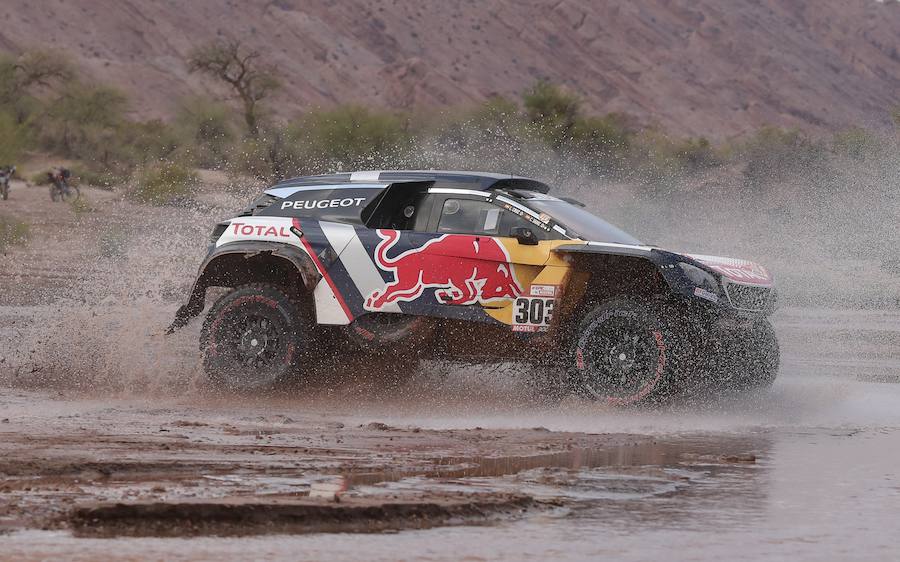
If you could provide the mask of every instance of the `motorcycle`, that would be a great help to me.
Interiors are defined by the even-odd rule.
[[[50,193],[51,201],[55,202],[59,201],[68,202],[73,202],[80,198],[80,189],[75,185],[70,185],[68,181],[70,174],[69,170],[49,171],[48,176],[50,180]]]

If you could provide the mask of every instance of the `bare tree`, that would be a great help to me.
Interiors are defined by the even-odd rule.
[[[259,135],[258,112],[257,104],[280,86],[279,82],[271,70],[260,62],[260,52],[245,48],[239,40],[217,40],[194,49],[188,57],[188,67],[191,72],[200,72],[222,81],[231,87],[243,105],[245,122],[250,136],[256,139]]]

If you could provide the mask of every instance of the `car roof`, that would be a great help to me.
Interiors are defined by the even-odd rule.
[[[283,180],[268,189],[295,187],[361,183],[366,184],[380,183],[385,184],[392,184],[410,182],[432,182],[438,187],[485,191],[496,189],[519,189],[545,193],[549,192],[549,186],[542,182],[529,178],[507,174],[471,171],[419,170],[372,170],[310,176],[304,176]]]

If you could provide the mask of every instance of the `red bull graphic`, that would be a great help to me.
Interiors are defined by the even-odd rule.
[[[376,311],[391,303],[399,301],[408,302],[417,300],[427,288],[436,288],[435,297],[441,304],[466,305],[503,298],[514,298],[522,294],[522,289],[515,277],[508,252],[498,241],[490,237],[447,234],[430,240],[420,247],[411,249],[393,258],[387,256],[388,251],[396,245],[401,233],[393,230],[378,230],[377,234],[381,239],[375,251],[375,261],[380,269],[393,273],[394,279],[381,290],[373,291],[366,300],[365,309]]]

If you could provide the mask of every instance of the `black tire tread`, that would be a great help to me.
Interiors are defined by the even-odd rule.
[[[292,360],[291,368],[296,369],[299,365],[299,359],[305,356],[311,342],[299,339],[303,336],[310,336],[310,320],[302,301],[281,286],[270,283],[255,282],[239,285],[220,298],[210,307],[202,326],[199,341],[200,350],[205,353],[209,345],[211,326],[220,311],[234,300],[241,292],[249,290],[258,292],[283,303],[287,303],[288,307],[296,317],[301,332],[295,335],[297,349]],[[216,379],[215,374],[208,371],[208,375],[212,379]]]
[[[666,366],[662,379],[650,393],[634,404],[640,404],[660,401],[667,397],[671,390],[671,385],[678,377],[682,358],[689,353],[687,339],[680,337],[679,325],[662,299],[643,299],[618,296],[598,303],[581,319],[570,343],[566,359],[570,374],[574,372],[575,351],[579,337],[597,318],[612,309],[631,309],[643,315],[652,314],[658,321],[666,339]],[[569,391],[584,395],[586,391],[578,389],[578,384],[574,380],[579,374],[571,375],[567,386]]]

